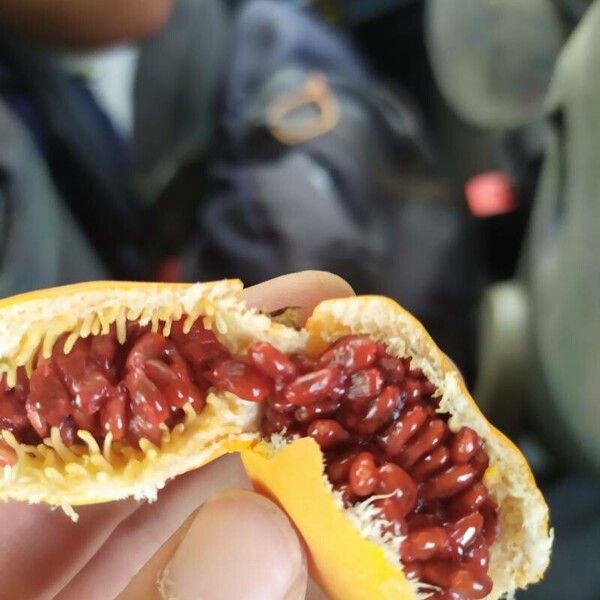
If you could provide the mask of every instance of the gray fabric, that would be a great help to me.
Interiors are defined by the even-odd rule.
[[[5,296],[37,288],[89,279],[106,278],[106,273],[68,213],[64,209],[51,181],[48,173],[27,132],[0,100],[0,213],[2,217],[2,228],[0,232],[1,255],[0,272],[0,296]]]
[[[308,268],[318,268],[323,261],[323,257],[344,246],[350,247],[363,244],[364,237],[360,225],[349,217],[328,172],[323,169],[309,157],[300,153],[292,153],[282,158],[275,169],[272,165],[255,167],[256,199],[269,217],[270,222],[282,240],[287,264],[291,270],[300,270]]]
[[[182,163],[202,157],[214,129],[214,109],[217,91],[225,58],[228,35],[228,23],[224,3],[220,0],[177,0],[170,19],[165,27],[142,47],[136,76],[134,102],[135,106],[134,125],[137,183],[138,190],[147,202],[154,201]]]
[[[544,100],[555,62],[565,39],[558,13],[551,0],[436,0],[427,0],[425,16],[426,45],[434,76],[447,102],[469,124],[485,128],[510,128],[527,122],[541,114]]]
[[[552,84],[547,109],[553,132],[542,173],[532,216],[528,247],[523,263],[523,274],[528,286],[533,324],[532,353],[536,361],[532,395],[537,423],[543,424],[547,436],[559,456],[579,466],[584,459],[600,473],[600,413],[598,399],[600,387],[600,259],[600,43],[600,2],[595,2],[573,35],[560,57]]]

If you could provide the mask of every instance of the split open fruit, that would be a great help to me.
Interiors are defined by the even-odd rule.
[[[71,507],[129,497],[153,499],[168,479],[203,465],[226,452],[239,452],[257,489],[281,504],[306,541],[312,574],[331,598],[343,600],[432,598],[451,600],[493,599],[540,579],[548,563],[552,541],[546,504],[521,453],[485,420],[467,392],[459,374],[413,317],[389,299],[373,296],[338,299],[321,303],[301,330],[244,307],[238,280],[203,284],[177,285],[97,282],[30,293],[0,301],[0,470],[0,498],[55,504],[74,514]]]

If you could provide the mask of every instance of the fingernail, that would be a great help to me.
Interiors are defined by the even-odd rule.
[[[257,494],[240,489],[221,494],[210,500],[200,509],[184,539],[176,551],[170,563],[164,570],[159,587],[163,596],[171,600],[295,600],[303,598],[306,587],[306,569],[304,556],[299,540],[287,517],[272,502]]]

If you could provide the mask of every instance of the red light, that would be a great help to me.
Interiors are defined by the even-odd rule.
[[[475,217],[482,218],[494,216],[507,213],[516,209],[518,201],[510,179],[505,172],[498,171],[479,174],[473,177],[466,182],[465,187],[465,195],[467,203],[471,212]]]

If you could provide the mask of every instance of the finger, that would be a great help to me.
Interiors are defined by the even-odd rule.
[[[140,504],[131,500],[116,503],[78,508],[79,522],[75,525],[61,510],[53,510],[48,506],[12,502],[0,504],[0,521],[2,528],[0,548],[0,579],[2,590],[2,597],[11,598],[27,597],[41,600],[52,597],[74,573],[78,571],[102,545],[121,521],[136,510]]]
[[[57,596],[55,600],[103,599],[116,597],[168,539],[179,530],[192,513],[207,499],[224,490],[232,488],[251,488],[250,484],[238,455],[228,455],[220,458],[203,468],[181,476],[167,485],[160,493],[158,501],[151,504],[145,503],[133,514],[118,525],[99,551],[64,588]]]
[[[248,304],[266,311],[272,311],[289,306],[300,307],[302,323],[311,314],[315,306],[322,301],[327,299],[354,295],[352,288],[346,281],[334,274],[322,271],[306,271],[297,273],[288,274],[254,286],[244,290],[244,298]]]
[[[194,518],[186,532],[172,543],[166,545],[157,553],[158,560],[153,560],[138,574],[118,600],[134,600],[138,598],[157,599],[195,600],[199,598],[211,600],[300,600],[305,598],[307,582],[306,562],[300,542],[287,517],[271,502],[260,495],[245,491],[233,490],[219,495],[204,504]]]

